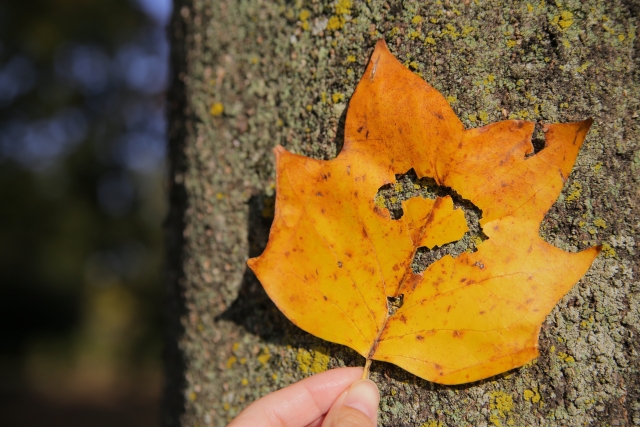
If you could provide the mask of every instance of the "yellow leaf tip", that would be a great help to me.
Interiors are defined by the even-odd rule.
[[[383,49],[388,50],[388,47],[385,40],[381,38],[376,42],[376,45],[374,51],[374,52],[379,49]]]
[[[259,257],[255,257],[247,260],[247,264],[253,271],[254,269],[254,268],[257,264],[259,260]]]

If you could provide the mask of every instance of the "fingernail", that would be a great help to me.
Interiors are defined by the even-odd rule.
[[[374,382],[368,379],[358,381],[352,385],[348,392],[343,405],[351,407],[360,411],[367,415],[372,420],[377,420],[377,409],[380,398],[379,391]]]

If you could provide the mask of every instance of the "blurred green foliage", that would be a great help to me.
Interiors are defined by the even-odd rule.
[[[162,271],[161,264],[163,254],[161,224],[165,214],[164,180],[164,86],[168,69],[153,65],[167,62],[167,47],[161,22],[155,22],[128,0],[31,0],[0,3],[0,278],[0,377],[0,392],[7,394],[23,388],[77,396],[126,394],[144,387],[149,394],[157,393],[160,372]],[[156,86],[143,86],[147,80]]]

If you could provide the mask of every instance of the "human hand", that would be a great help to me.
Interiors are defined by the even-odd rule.
[[[375,427],[377,423],[377,408],[380,398],[377,386],[370,380],[360,380],[363,368],[339,368],[317,374],[268,395],[251,404],[235,419],[227,427]]]

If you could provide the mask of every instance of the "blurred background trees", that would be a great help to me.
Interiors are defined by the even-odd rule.
[[[168,79],[168,46],[165,29],[171,10],[171,0],[34,0],[0,2],[0,311],[0,426],[46,425],[50,426],[157,425],[161,375],[160,301],[162,297],[161,264],[163,254],[161,228],[166,211],[164,192],[166,133],[164,90]]]

